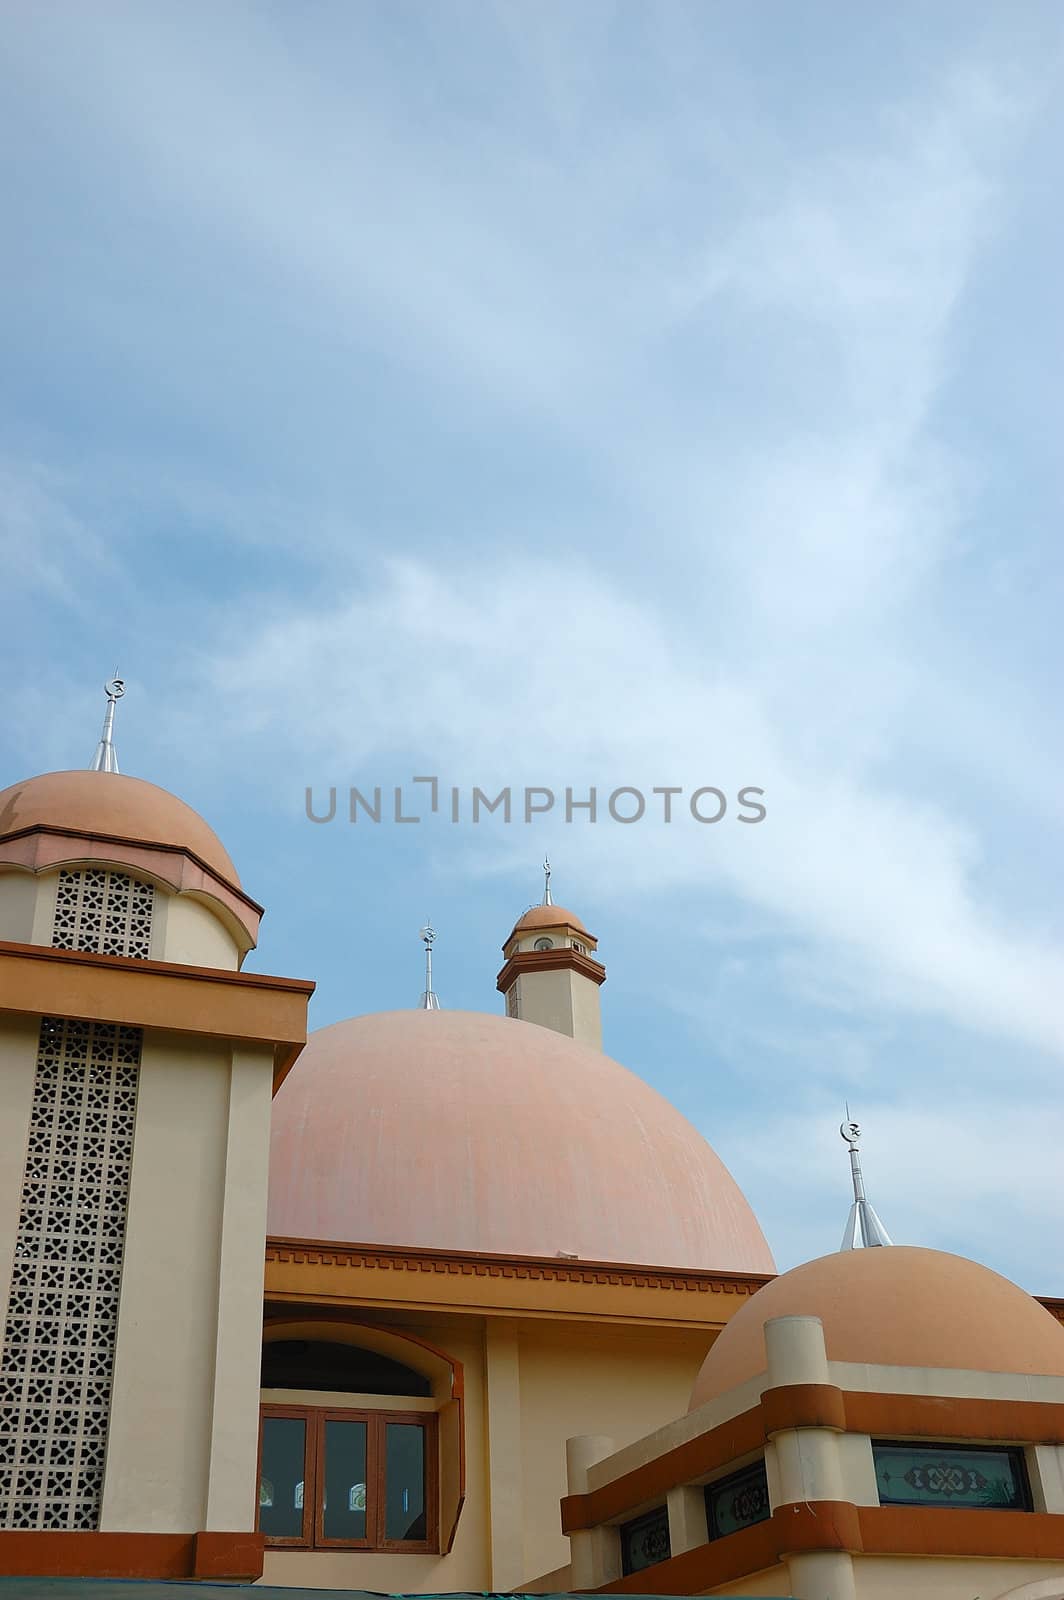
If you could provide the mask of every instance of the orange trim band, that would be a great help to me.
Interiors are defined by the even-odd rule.
[[[676,1485],[700,1478],[763,1446],[764,1436],[759,1407],[755,1407],[676,1447],[654,1460],[588,1493],[566,1497],[561,1502],[562,1529],[565,1534],[588,1529],[613,1520],[647,1501],[657,1500]]]
[[[497,977],[497,990],[505,993],[517,976],[528,972],[571,969],[580,973],[599,986],[606,981],[606,969],[601,963],[568,947],[561,947],[548,951],[527,951],[517,952],[507,960]]]
[[[306,980],[279,978],[171,963],[0,941],[0,1010],[37,1016],[56,1015],[97,1022],[115,1022],[151,1029],[273,1045],[275,1093],[306,1042],[307,1003],[316,985]]]
[[[762,1447],[770,1433],[813,1426],[876,1436],[908,1436],[1023,1444],[1064,1442],[1064,1403],[953,1398],[918,1395],[887,1395],[835,1390],[833,1386],[793,1385],[766,1391],[763,1403],[585,1494],[567,1497],[561,1501],[564,1533],[586,1530],[617,1519],[683,1483],[695,1481]]]
[[[917,1555],[946,1558],[972,1557],[1064,1561],[1064,1515],[981,1509],[856,1506],[848,1502],[817,1501],[778,1507],[768,1521],[689,1551],[640,1572],[602,1586],[595,1593],[696,1594],[772,1567],[790,1555],[836,1551],[859,1555]]]
[[[116,1532],[24,1531],[0,1531],[0,1572],[10,1576],[75,1577],[129,1579],[167,1579],[202,1578],[252,1580],[262,1577],[264,1540],[258,1533],[201,1532],[194,1534],[139,1533]]]
[[[804,1428],[824,1428],[843,1433],[847,1428],[847,1413],[843,1391],[836,1386],[808,1384],[779,1386],[763,1392],[760,1406],[764,1437],[768,1439],[781,1431]]]

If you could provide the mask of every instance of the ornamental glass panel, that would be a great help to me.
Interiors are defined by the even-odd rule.
[[[323,1504],[324,1536],[326,1540],[362,1540],[366,1539],[367,1426],[365,1422],[334,1419],[326,1419],[325,1424],[325,1478]]]
[[[1030,1500],[1022,1454],[1020,1450],[873,1442],[873,1452],[877,1484],[881,1504],[1029,1510]]]
[[[426,1511],[425,1433],[422,1425],[388,1422],[385,1428],[385,1538],[389,1541],[423,1541],[427,1538]]]
[[[723,1537],[767,1519],[771,1513],[764,1460],[760,1460],[744,1469],[706,1486],[705,1493],[709,1537],[714,1539]]]
[[[667,1511],[664,1506],[622,1525],[620,1531],[623,1573],[627,1575],[638,1572],[670,1558],[671,1550]]]
[[[301,1418],[268,1416],[263,1419],[261,1473],[259,1491],[259,1524],[261,1532],[270,1538],[301,1538],[303,1530],[303,1486],[306,1434],[306,1421]]]

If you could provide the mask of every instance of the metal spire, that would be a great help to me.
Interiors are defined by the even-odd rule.
[[[432,966],[432,946],[436,936],[436,932],[429,921],[420,931],[420,937],[424,943],[426,966],[425,989],[421,996],[418,1008],[426,1010],[440,1010],[440,1002],[433,989]]]
[[[840,1126],[840,1134],[849,1147],[854,1194],[854,1201],[849,1212],[840,1252],[856,1248],[892,1245],[892,1241],[865,1193],[858,1149],[860,1129],[857,1123],[850,1120],[848,1104],[846,1105],[847,1120]]]
[[[116,751],[113,742],[113,731],[116,702],[124,695],[125,690],[124,681],[118,677],[116,668],[115,676],[104,687],[108,702],[100,740],[88,770],[119,774],[120,770]]]
[[[550,906],[554,904],[552,896],[550,883],[551,877],[551,868],[548,857],[544,859],[543,867],[545,878],[544,891],[542,903],[545,906]]]

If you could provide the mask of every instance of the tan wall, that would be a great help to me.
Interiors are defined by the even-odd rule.
[[[156,883],[150,955],[152,959],[238,971],[242,957],[240,948],[221,918],[207,904],[187,893],[178,895]],[[0,940],[51,945],[59,869],[35,873],[0,868]],[[144,881],[151,881],[146,875],[116,863],[114,867]],[[104,862],[89,862],[81,864],[90,867],[110,865]],[[63,863],[77,871],[79,862]]]
[[[590,1329],[577,1324],[525,1322],[519,1334],[523,1496],[523,1581],[569,1563],[569,1541],[561,1532],[559,1502],[566,1493],[565,1440],[573,1435],[608,1435],[622,1449],[683,1412],[708,1342],[707,1333],[693,1330]]]
[[[520,1008],[522,1020],[545,1026],[597,1048],[601,1048],[601,1013],[598,986],[580,974],[563,968],[521,973],[520,979]]]
[[[170,1532],[251,1528],[254,1512],[258,1417],[258,1353],[261,1325],[266,1172],[272,1055],[265,1047],[242,1047],[231,1056],[229,1045],[149,1032],[145,1037],[138,1102],[101,1528],[108,1531]]]
[[[32,942],[35,909],[37,894],[35,877],[24,871],[14,870],[0,870],[0,940],[16,942]]]
[[[853,1558],[858,1600],[961,1600],[1003,1600],[1016,1588],[1042,1580],[1058,1579],[1064,1595],[1064,1563],[1039,1561],[983,1560],[953,1558],[883,1557],[861,1556]]]
[[[785,1562],[741,1580],[719,1586],[703,1592],[717,1596],[746,1596],[769,1597],[775,1600],[792,1595],[792,1590],[789,1572]],[[909,1600],[900,1593],[894,1596],[892,1600]]]
[[[157,889],[155,904],[152,955],[154,959],[199,966],[238,971],[241,961],[241,952],[231,934],[217,915],[204,904],[186,894],[176,895]]]
[[[7,1014],[0,1017],[0,1341],[9,1296],[20,1210],[20,1202],[34,1088],[40,1019]]]

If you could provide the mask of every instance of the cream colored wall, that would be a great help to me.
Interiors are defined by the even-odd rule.
[[[683,1412],[709,1339],[705,1331],[614,1328],[547,1322],[522,1324],[519,1336],[519,1356],[523,1498],[523,1581],[569,1563],[569,1541],[561,1532],[559,1502],[566,1492],[565,1440],[577,1434],[609,1435],[620,1449]]]
[[[250,1529],[254,1519],[265,1214],[272,1057],[268,1049],[195,1042],[178,1035],[150,1034],[145,1037],[138,1098],[101,1527],[105,1531],[165,1532]]]
[[[1015,1588],[1041,1580],[1058,1579],[1064,1594],[1064,1563],[1058,1562],[939,1558],[858,1556],[853,1558],[858,1600],[972,1600],[1004,1600]]]
[[[206,905],[187,894],[176,895],[157,889],[155,905],[152,948],[153,958],[183,964],[238,970],[241,962],[241,952],[225,925]]]
[[[151,959],[238,971],[242,960],[241,950],[225,923],[206,903],[189,894],[178,895],[156,884],[153,909]],[[12,870],[0,870],[0,940],[48,945],[52,942],[59,869],[37,874]],[[119,863],[92,862],[85,865],[129,871]],[[143,873],[132,871],[128,875],[147,882]],[[78,862],[64,864],[77,869]]]
[[[0,940],[23,943],[32,943],[34,917],[37,894],[36,879],[28,872],[16,870],[0,870]]]
[[[461,1361],[465,1373],[466,1497],[451,1553],[447,1556],[373,1552],[266,1550],[263,1582],[281,1586],[331,1588],[415,1594],[454,1591],[481,1592],[490,1589],[490,1518],[485,1416],[486,1373],[484,1332],[480,1323],[469,1318],[466,1326],[456,1328],[456,1318],[405,1323],[396,1331],[416,1334]],[[319,1394],[309,1398],[307,1404],[331,1403]],[[373,1316],[378,1325],[388,1326],[386,1315]],[[361,1397],[345,1396],[346,1404],[358,1405]],[[433,1402],[420,1400],[411,1403],[423,1410]],[[381,1404],[381,1396],[368,1403]]]
[[[770,1597],[774,1600],[782,1600],[792,1594],[790,1577],[786,1562],[743,1579],[718,1586],[702,1592],[716,1596],[745,1596]],[[899,1593],[892,1600],[908,1600],[908,1596],[903,1596]]]
[[[601,1013],[598,986],[582,975],[566,969],[552,969],[544,971],[526,971],[520,975],[520,1014],[522,1020],[545,1026],[597,1048],[601,1048]]]
[[[0,1017],[0,1336],[7,1309],[20,1211],[20,1202],[33,1097],[40,1026],[38,1018],[7,1015]]]

